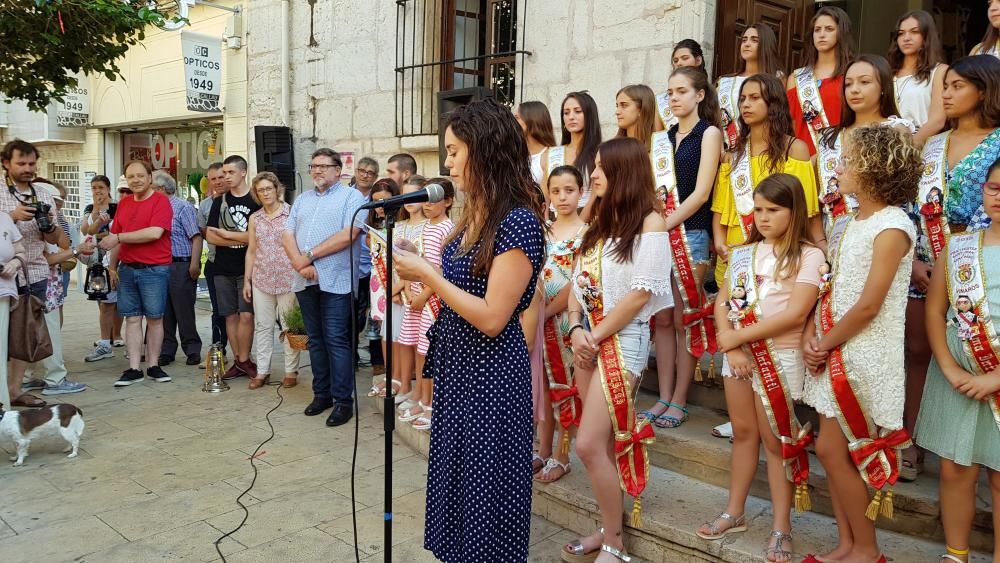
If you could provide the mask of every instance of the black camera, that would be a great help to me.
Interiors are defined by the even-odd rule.
[[[42,233],[50,233],[56,229],[50,217],[51,205],[41,202],[37,202],[33,205],[35,209],[34,214],[34,219],[38,225],[39,229]]]

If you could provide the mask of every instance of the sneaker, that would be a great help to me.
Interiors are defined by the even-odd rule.
[[[56,385],[48,385],[41,392],[42,395],[55,395],[76,393],[85,391],[87,386],[83,383],[73,382],[64,379],[63,381]]]
[[[137,369],[131,369],[131,368],[124,371],[119,379],[114,384],[115,387],[124,387],[142,381],[144,376],[142,371]]]
[[[47,384],[44,380],[36,379],[30,379],[29,381],[22,383],[21,389],[23,393],[26,393],[34,391],[40,391],[46,388]]]
[[[96,346],[84,359],[85,362],[95,362],[103,359],[115,357],[111,348],[112,347],[100,346]]]
[[[201,361],[200,354],[191,354],[187,356],[186,365],[191,366],[198,365]]]
[[[117,339],[112,342],[112,346],[115,347],[124,347],[126,342],[122,339]]]
[[[146,369],[146,376],[157,382],[171,382],[171,377],[164,372],[160,366],[152,366]]]

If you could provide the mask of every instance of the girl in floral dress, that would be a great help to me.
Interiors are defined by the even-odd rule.
[[[573,378],[572,363],[573,357],[568,334],[570,324],[566,311],[572,273],[586,226],[575,211],[583,189],[583,175],[573,166],[566,165],[554,169],[549,176],[547,190],[557,213],[555,221],[551,223],[546,245],[546,261],[542,274],[545,293],[545,370],[543,400],[546,418],[538,423],[539,446],[533,460],[540,470],[535,479],[544,482],[553,482],[569,472],[569,448],[571,431],[577,426],[582,409],[582,399]],[[559,427],[558,449],[553,449],[553,434],[558,421]]]

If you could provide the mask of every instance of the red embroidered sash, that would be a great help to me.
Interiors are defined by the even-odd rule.
[[[582,411],[582,401],[571,372],[565,365],[560,344],[561,336],[556,326],[557,317],[549,317],[544,324],[544,339],[546,367],[549,378],[550,398],[553,406],[559,408],[559,422],[563,429],[568,430],[573,427],[578,427]]]
[[[624,363],[618,333],[600,341],[597,362],[598,373],[608,406],[612,427],[616,460],[621,488],[635,499],[632,514],[632,526],[641,526],[641,503],[639,499],[647,484],[649,476],[649,461],[647,455],[647,446],[655,440],[654,430],[646,418],[637,418],[634,406],[631,376],[623,367]],[[601,279],[601,264],[603,256],[603,243],[599,243],[582,256],[581,271],[576,283],[583,289],[584,301],[591,327],[598,327],[605,317]]]
[[[922,150],[924,166],[919,184],[917,203],[922,229],[928,239],[929,249],[932,261],[936,261],[946,245],[949,227],[943,211],[944,202],[947,192],[947,153],[950,140],[950,131],[930,137]]]
[[[882,513],[887,517],[892,518],[892,487],[898,479],[902,461],[901,450],[911,445],[910,437],[904,428],[892,431],[878,429],[858,398],[849,380],[841,346],[829,352],[828,367],[830,386],[838,421],[848,442],[850,455],[866,484],[875,489],[876,494],[866,515],[873,520],[877,518],[883,488],[889,487]],[[830,260],[834,271],[831,286],[835,286],[839,269],[839,252],[845,233],[854,217],[849,215],[841,218],[836,222],[829,238]],[[825,336],[835,325],[834,316],[833,289],[822,296],[818,318],[819,329]]]
[[[989,373],[1000,367],[1000,341],[993,322],[986,292],[985,265],[983,258],[983,241],[984,231],[951,235],[947,242],[947,281],[949,298],[959,323],[965,324],[960,332],[967,357],[977,367],[978,375]],[[1000,392],[988,398],[995,422],[1000,430]],[[965,301],[966,312],[959,309],[961,299]]]
[[[808,495],[809,462],[806,448],[813,440],[811,424],[802,425],[795,415],[793,401],[781,363],[775,357],[772,339],[764,339],[748,344],[756,369],[756,375],[764,393],[761,397],[763,406],[772,431],[781,442],[783,463],[786,471],[786,478],[796,486],[795,501],[797,511],[801,512],[809,509],[811,505]],[[730,312],[735,330],[757,324],[762,315],[759,299],[760,293],[755,267],[755,261],[758,244],[734,247],[730,252],[729,267],[729,291],[731,296],[736,288],[742,288],[745,293],[745,299],[729,301],[736,304],[736,309]]]
[[[753,192],[755,187],[752,177],[752,153],[748,142],[747,148],[742,155],[733,153],[730,175],[730,184],[734,201],[734,206],[740,219],[744,240],[748,240],[751,234],[754,219],[753,214],[754,205]]]
[[[696,359],[707,353],[714,354],[717,350],[716,336],[713,321],[713,305],[709,302],[695,275],[693,263],[684,225],[681,223],[669,232],[668,237],[674,268],[674,276],[677,281],[684,307],[683,318],[687,351]],[[676,182],[674,162],[674,149],[670,141],[668,132],[653,133],[652,140],[651,159],[657,187],[656,192],[663,205],[662,215],[666,219],[675,212],[680,202]]]
[[[793,74],[796,82],[796,89],[803,119],[807,125],[814,147],[819,147],[819,134],[822,129],[830,126],[812,68],[806,66],[795,70]]]

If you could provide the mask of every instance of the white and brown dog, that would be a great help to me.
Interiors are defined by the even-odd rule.
[[[0,437],[11,437],[17,448],[17,456],[10,458],[16,466],[22,466],[32,440],[41,436],[59,434],[70,444],[63,452],[70,452],[67,457],[72,458],[77,457],[80,438],[85,426],[80,408],[69,404],[58,404],[38,409],[19,411],[4,411],[0,403]]]

